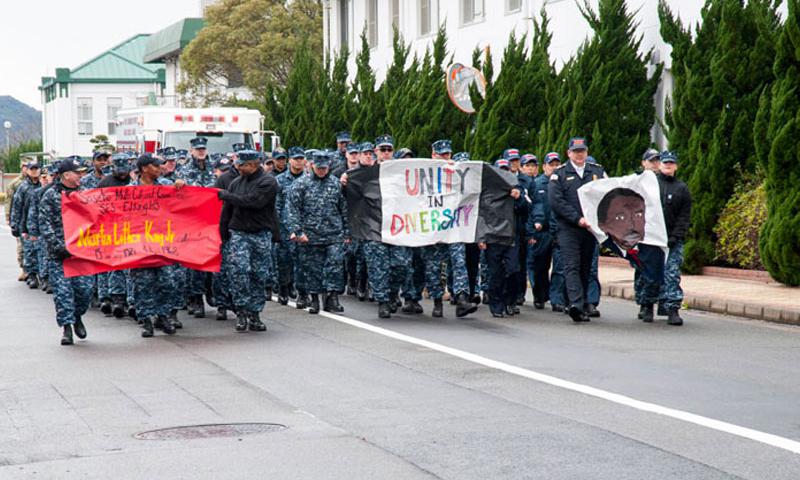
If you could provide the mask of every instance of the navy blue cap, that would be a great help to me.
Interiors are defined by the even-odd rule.
[[[243,150],[252,150],[252,148],[249,144],[243,143],[236,143],[232,145],[232,150],[233,152],[237,152]]]
[[[555,161],[561,162],[561,160],[560,155],[556,152],[550,152],[545,155],[544,159],[544,163],[549,164]]]
[[[369,151],[370,152],[374,151],[375,146],[370,142],[365,142],[360,145],[360,152],[364,153]]]
[[[537,165],[538,165],[538,158],[533,154],[528,153],[521,156],[521,164],[524,165],[529,163],[533,163]]]
[[[666,150],[660,154],[662,163],[673,163],[677,164],[678,162],[678,154],[672,151],[666,151]]]
[[[648,161],[656,160],[660,159],[661,155],[656,149],[650,148],[644,152],[644,153],[642,157],[643,160]]]
[[[577,150],[588,150],[588,145],[585,138],[581,137],[574,137],[569,140],[568,150],[572,151]]]
[[[274,150],[273,150],[271,155],[272,159],[276,159],[280,158],[287,159],[288,157],[286,152],[287,151],[282,148],[278,148]]]
[[[41,166],[38,161],[39,160],[34,159],[32,160],[31,160],[26,163],[26,167],[30,169],[35,168],[40,168]]]
[[[148,165],[154,165],[158,166],[162,164],[162,161],[156,157],[155,157],[148,153],[146,153],[140,156],[139,156],[136,162],[137,169],[140,169]]]
[[[509,148],[503,151],[503,159],[508,160],[509,162],[513,160],[519,160],[521,157],[518,149],[514,148]]]
[[[404,147],[394,152],[393,158],[398,159],[406,158],[407,156],[413,159],[414,155],[414,154],[412,150],[406,147]]]
[[[130,171],[130,160],[127,154],[118,153],[113,155],[111,159],[114,171]]]
[[[190,142],[191,147],[197,149],[204,149],[207,147],[208,139],[205,137],[194,137]]]
[[[173,147],[165,147],[162,152],[161,155],[164,159],[165,160],[172,161],[177,159],[177,152],[175,148]]]
[[[375,146],[379,148],[383,146],[389,146],[394,147],[394,139],[390,134],[385,134],[380,136],[375,139]]]
[[[470,156],[469,152],[459,152],[454,155],[453,156],[453,161],[458,162],[464,161],[468,161],[471,159]]]
[[[448,139],[442,139],[435,141],[432,145],[432,149],[435,153],[439,154],[452,153],[452,141]]]
[[[358,153],[360,150],[360,145],[354,142],[350,142],[347,146],[346,148],[346,152],[348,153],[352,153],[353,152]]]
[[[224,172],[229,170],[233,163],[232,159],[227,157],[222,157],[215,161],[213,165],[213,168],[221,170]]]
[[[316,151],[313,156],[313,161],[314,167],[323,168],[327,168],[331,167],[332,159],[331,155],[326,152]]]
[[[337,143],[344,142],[350,142],[352,141],[350,132],[345,131],[341,131],[336,134],[336,141]]]
[[[509,161],[506,159],[499,159],[494,162],[494,166],[500,168],[504,168],[508,169],[510,168]]]
[[[176,154],[179,159],[182,158],[187,158],[189,153],[188,150],[184,149],[177,149],[176,152]]]
[[[62,174],[68,172],[77,172],[84,171],[87,169],[81,160],[79,156],[71,156],[62,160],[58,167],[57,173]]]
[[[303,147],[295,146],[294,147],[290,147],[288,150],[288,156],[291,158],[305,158],[305,151]]]
[[[110,156],[109,152],[102,150],[96,150],[98,151],[94,151],[92,156],[92,160],[95,160],[103,156],[108,157]]]
[[[259,161],[260,163],[261,158],[259,152],[252,150],[241,150],[237,152],[237,157],[235,163],[238,165],[251,161]]]

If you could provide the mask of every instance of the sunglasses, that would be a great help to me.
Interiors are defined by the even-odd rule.
[[[384,152],[392,152],[393,150],[393,148],[391,147],[381,147],[380,146],[379,151]]]

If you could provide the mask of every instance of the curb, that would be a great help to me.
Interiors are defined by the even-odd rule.
[[[766,305],[752,305],[712,296],[698,296],[687,294],[684,299],[684,305],[691,309],[735,316],[781,324],[800,325],[800,311],[773,307]],[[634,287],[627,281],[622,284],[618,283],[608,283],[600,287],[602,295],[634,301]]]

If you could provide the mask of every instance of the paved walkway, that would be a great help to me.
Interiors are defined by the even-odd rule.
[[[682,285],[685,295],[685,306],[693,309],[740,316],[773,322],[800,325],[800,288],[784,286],[780,284],[738,279],[733,279],[704,275],[682,275]],[[601,259],[599,273],[603,295],[629,299],[634,299],[633,284],[633,270],[612,260]]]

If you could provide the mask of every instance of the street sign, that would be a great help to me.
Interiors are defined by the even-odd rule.
[[[470,95],[470,86],[475,85],[482,97],[485,97],[486,89],[486,81],[483,75],[478,69],[458,63],[455,63],[448,68],[447,73],[446,82],[448,94],[455,106],[466,113],[470,114],[475,113],[475,109],[472,103]]]

